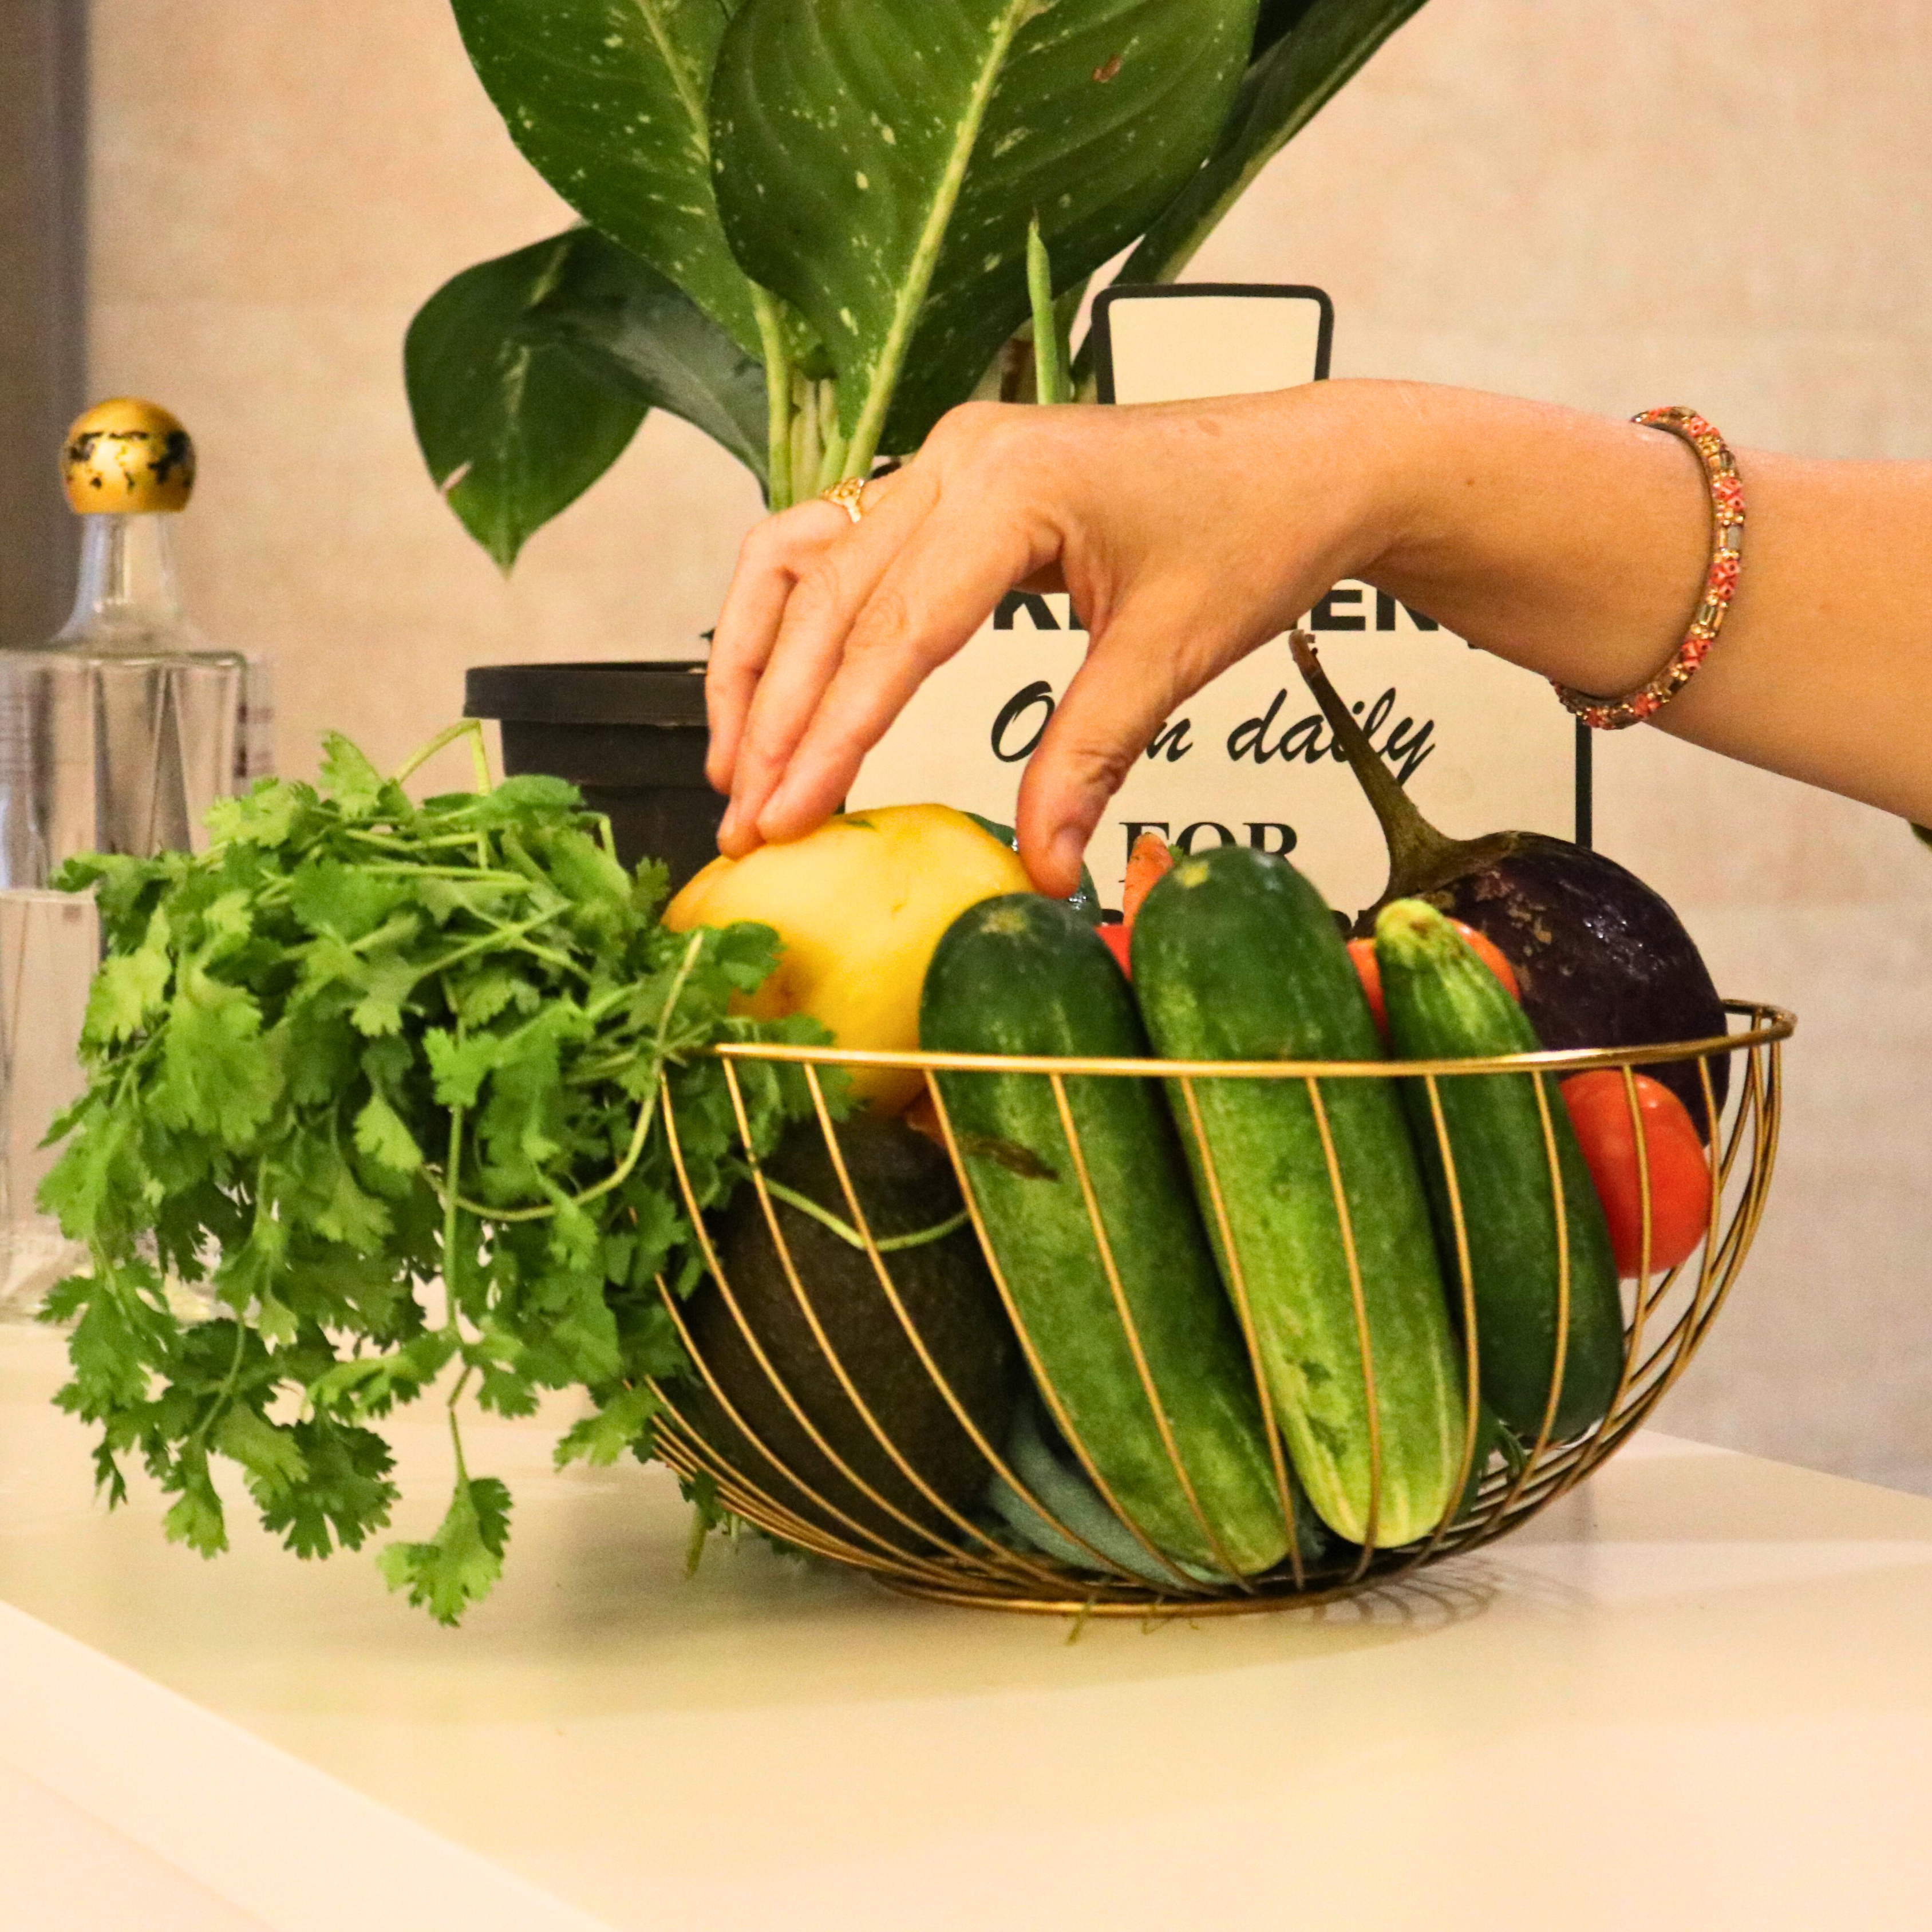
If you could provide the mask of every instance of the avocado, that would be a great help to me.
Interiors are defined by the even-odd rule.
[[[848,1394],[798,1300],[802,1290],[829,1346],[880,1428],[934,1493],[964,1516],[978,1506],[992,1472],[920,1360],[866,1252],[775,1193],[770,1203],[799,1285],[795,1290],[756,1188],[746,1182],[712,1223],[712,1242],[729,1299],[716,1276],[707,1276],[690,1296],[685,1316],[696,1358],[744,1426],[741,1429],[698,1375],[676,1396],[679,1409],[720,1458],[775,1503],[842,1541],[872,1552],[878,1546],[840,1520],[840,1512],[895,1549],[926,1556],[960,1538],[960,1529],[902,1472]],[[934,1363],[988,1442],[1004,1444],[1024,1381],[1016,1337],[968,1222],[938,1238],[881,1256],[902,1304]],[[840,1154],[876,1240],[929,1230],[962,1215],[964,1204],[950,1160],[938,1147],[896,1120],[859,1115],[836,1127]],[[848,1226],[854,1220],[817,1121],[796,1124],[762,1166],[766,1179],[812,1201]],[[932,1535],[922,1534],[866,1496],[811,1438],[791,1403],[861,1481]]]

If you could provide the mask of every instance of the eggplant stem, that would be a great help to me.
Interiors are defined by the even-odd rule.
[[[1358,921],[1358,931],[1366,932],[1375,913],[1394,899],[1421,895],[1449,883],[1490,856],[1497,838],[1474,841],[1451,840],[1424,819],[1323,672],[1310,632],[1296,629],[1288,639],[1298,668],[1319,706],[1379,823],[1389,854],[1390,868],[1385,890]]]

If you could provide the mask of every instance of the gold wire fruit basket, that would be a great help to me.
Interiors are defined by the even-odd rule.
[[[783,1366],[746,1309],[692,1196],[680,1125],[664,1092],[670,1148],[727,1328],[704,1346],[687,1304],[660,1286],[695,1372],[658,1383],[658,1454],[687,1479],[709,1483],[722,1507],[795,1548],[867,1571],[893,1590],[964,1606],[1072,1616],[1156,1616],[1234,1614],[1323,1602],[1373,1587],[1509,1532],[1576,1484],[1639,1427],[1686,1367],[1738,1274],[1763,1210],[1774,1162],[1781,1106],[1780,1048],[1795,1025],[1791,1014],[1760,1002],[1726,1001],[1732,1031],[1710,1040],[1602,1051],[1544,1052],[1469,1060],[1215,1062],[1018,1058],[952,1053],[859,1054],[830,1048],[730,1046],[717,1048],[757,1202],[816,1357],[808,1374]],[[1031,1487],[952,1383],[895,1276],[895,1240],[875,1235],[842,1147],[848,1132],[826,1102],[826,1070],[864,1066],[1023,1076],[1051,1084],[1096,1250],[1154,1415],[1161,1409],[1109,1248],[1106,1214],[1083,1153],[1066,1082],[1091,1078],[1161,1081],[1196,1124],[1207,1200],[1230,1258],[1228,1270],[1289,1536],[1286,1560],[1262,1574],[1211,1576],[1172,1560],[1118,1508],[1142,1560],[1107,1555]],[[1325,1085],[1364,1078],[1416,1080],[1427,1091],[1456,1238],[1442,1242],[1466,1394],[1460,1499],[1429,1534],[1398,1548],[1377,1546],[1372,1500],[1366,1540],[1358,1545],[1294,1534],[1307,1514],[1270,1395],[1213,1157],[1199,1132],[1198,1089],[1214,1080],[1301,1082],[1328,1147],[1328,1180],[1344,1231],[1369,1414],[1376,1414],[1376,1361],[1341,1169],[1326,1126]],[[1625,1349],[1614,1396],[1599,1422],[1565,1440],[1552,1436],[1569,1316],[1569,1251],[1562,1236],[1551,1396],[1538,1436],[1478,1460],[1480,1333],[1454,1158],[1439,1099],[1442,1082],[1532,1073],[1537,1082],[1557,1228],[1565,1216],[1552,1116],[1558,1078],[1605,1068],[1622,1074],[1637,1174],[1642,1265],[1622,1286]],[[1022,1545],[985,1513],[946,1495],[867,1395],[827,1316],[827,1299],[794,1259],[776,1203],[792,1198],[746,1151],[751,1120],[741,1068],[759,1060],[788,1063],[802,1071],[855,1240],[918,1368],[993,1473],[1056,1532],[1078,1564]],[[1709,1160],[1709,1214],[1701,1244],[1684,1262],[1662,1272],[1650,1269],[1652,1180],[1634,1075],[1666,1061],[1695,1066]],[[938,1083],[928,1078],[938,1130],[980,1246],[1045,1408],[1103,1500],[1114,1502],[1050,1378],[998,1256]],[[792,1455],[746,1414],[743,1388],[719,1376],[720,1334],[780,1407]],[[825,1430],[825,1389],[834,1384],[865,1432],[866,1456],[840,1450]],[[1198,1516],[1200,1508],[1163,1423],[1166,1456]],[[1732,1076],[1722,1105],[1712,1067],[1727,1056]],[[1381,1479],[1378,1442],[1370,1428],[1371,1496]]]

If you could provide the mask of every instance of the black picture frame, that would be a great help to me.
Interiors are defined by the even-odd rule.
[[[1116,284],[1098,292],[1094,300],[1090,328],[1098,400],[1108,404],[1116,401],[1112,337],[1111,310],[1120,302],[1154,299],[1183,299],[1210,297],[1313,301],[1319,309],[1314,380],[1328,379],[1334,326],[1334,304],[1325,290],[1312,285],[1203,282],[1167,284]]]

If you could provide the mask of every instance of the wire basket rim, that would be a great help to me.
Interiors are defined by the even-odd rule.
[[[1642,1424],[1681,1375],[1730,1294],[1761,1217],[1774,1162],[1782,1108],[1781,1050],[1796,1017],[1766,1002],[1723,1001],[1747,1030],[1710,1040],[1494,1057],[1476,1061],[1197,1063],[976,1054],[865,1053],[734,1042],[712,1056],[731,1094],[741,1138],[749,1138],[738,1065],[788,1060],[803,1076],[852,1221],[885,1298],[944,1402],[996,1474],[1093,1563],[1007,1537],[979,1510],[936,1494],[850,1376],[820,1319],[752,1154],[752,1177],[791,1292],[847,1399],[892,1464],[965,1538],[910,1515],[898,1487],[825,1440],[795,1377],[766,1359],[714,1256],[719,1294],[782,1404],[868,1509],[796,1460],[760,1416],[743,1415],[687,1330],[677,1297],[660,1275],[657,1290],[692,1353],[694,1369],[752,1453],[748,1463],[666,1390],[662,1456],[683,1475],[712,1475],[723,1504],[786,1543],[865,1572],[886,1589],[961,1606],[1084,1617],[1192,1618],[1320,1604],[1406,1582],[1443,1558],[1478,1549],[1519,1526],[1586,1478]],[[856,1063],[981,1072],[1051,1082],[1076,1162],[1078,1132],[1066,1103],[1084,1090],[1070,1076],[1088,1071],[1167,1081],[1202,1135],[1195,1098],[1229,1071],[1304,1079],[1316,1115],[1323,1117],[1324,1076],[1408,1078],[1429,1092],[1435,1132],[1450,1179],[1458,1259],[1465,1338],[1462,1462],[1451,1486],[1460,1500],[1426,1535],[1383,1545],[1372,1494],[1365,1538],[1307,1553],[1292,1537],[1283,1567],[1213,1580],[1184,1574],[1121,1506],[1066,1417],[1028,1341],[1030,1313],[1016,1302],[992,1247],[944,1102],[944,1082],[932,1083],[938,1125],[982,1252],[1040,1392],[1098,1494],[1148,1555],[1174,1574],[1165,1582],[1093,1544],[964,1409],[946,1370],[930,1358],[846,1170],[820,1069]],[[1652,1265],[1647,1190],[1639,1274],[1622,1290],[1622,1366],[1608,1410],[1579,1433],[1552,1432],[1566,1352],[1557,1349],[1541,1426],[1532,1446],[1478,1462],[1478,1312],[1435,1073],[1502,1072],[1535,1087],[1560,1244],[1556,1327],[1567,1334],[1569,1274],[1552,1120],[1563,1113],[1542,1076],[1592,1066],[1620,1069],[1642,1192],[1647,1170],[1633,1066],[1674,1058],[1696,1064],[1710,1133],[1708,1220],[1696,1253],[1660,1274]],[[1102,1212],[1082,1167],[1083,1202],[1130,1348],[1136,1324],[1113,1276]],[[1263,1418],[1286,1520],[1299,1520],[1282,1452],[1281,1423],[1263,1392]],[[693,1221],[703,1220],[679,1149],[674,1096],[667,1082],[662,1092],[672,1159]],[[1740,1050],[1742,1076],[1720,1109],[1708,1061]],[[1345,1179],[1324,1132],[1329,1188],[1342,1215]],[[1372,1412],[1377,1398],[1370,1336],[1361,1336],[1362,1372]],[[1352,1254],[1349,1286],[1359,1329],[1365,1294]],[[1250,1366],[1262,1374],[1256,1335],[1240,1309]],[[874,1515],[878,1510],[914,1534],[910,1544]],[[1178,1471],[1180,1458],[1163,1429],[1162,1451]]]
[[[892,1051],[764,1042],[719,1042],[702,1050],[709,1057],[739,1060],[930,1071],[973,1071],[1168,1078],[1379,1078],[1465,1076],[1508,1072],[1569,1072],[1646,1066],[1750,1050],[1792,1037],[1797,1021],[1791,1011],[1766,1002],[1725,998],[1724,1012],[1752,1018],[1756,1023],[1745,1030],[1694,1040],[1609,1048],[1544,1050],[1460,1059],[1198,1060],[1066,1056],[1007,1055],[910,1049]]]

